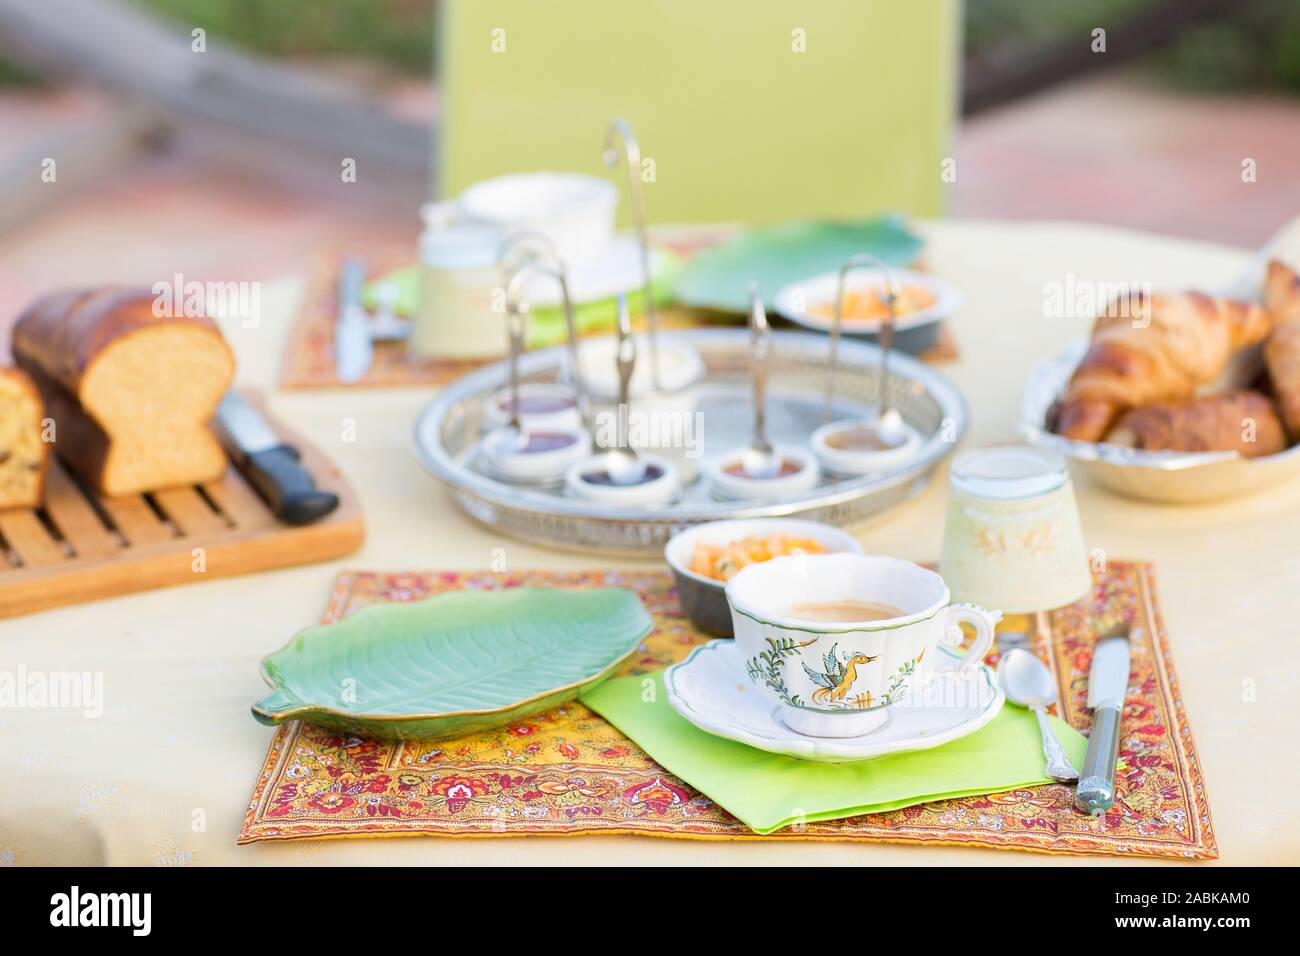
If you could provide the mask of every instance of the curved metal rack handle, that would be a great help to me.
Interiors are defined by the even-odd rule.
[[[884,273],[886,279],[888,316],[882,327],[880,339],[882,350],[882,362],[887,362],[888,352],[892,344],[895,303],[902,292],[892,267],[877,256],[870,253],[857,253],[844,260],[839,270],[833,312],[826,392],[823,411],[823,423],[831,421],[841,328],[845,280],[848,273],[861,268],[870,267],[878,269]],[[882,367],[880,406],[877,414],[883,414],[885,403],[885,378],[888,370]]]
[[[611,169],[617,165],[619,155],[615,147],[616,140],[621,142],[628,175],[628,187],[643,276],[644,307],[649,338],[652,380],[655,388],[660,389],[660,369],[658,345],[658,322],[651,291],[650,251],[646,223],[643,185],[640,177],[641,157],[639,143],[628,121],[616,116],[606,129],[602,154],[603,163]]]
[[[565,273],[566,269],[563,259],[555,242],[546,234],[536,230],[521,230],[509,234],[501,243],[497,250],[496,261],[503,274],[504,281],[508,283],[515,273],[524,266],[545,259],[558,270]],[[543,256],[536,255],[539,251]]]
[[[507,313],[526,315],[530,308],[528,302],[522,298],[522,291],[529,282],[540,276],[550,277],[559,284],[567,332],[567,346],[570,362],[570,373],[584,427],[590,427],[590,402],[579,360],[576,323],[566,277],[562,268],[549,266],[538,262],[532,262],[516,270],[507,283],[505,293]]]

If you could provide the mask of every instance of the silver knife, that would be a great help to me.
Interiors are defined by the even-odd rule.
[[[350,257],[340,265],[335,338],[336,375],[341,382],[350,383],[360,380],[369,369],[373,359],[373,347],[368,318],[361,304],[361,298],[366,276],[366,263],[358,258]]]
[[[227,393],[218,407],[214,421],[215,430],[229,453],[235,466],[254,487],[278,518],[290,524],[301,525],[317,520],[335,509],[339,502],[337,495],[317,488],[314,480],[300,462],[298,450],[281,442],[259,412],[234,391]]]
[[[1117,625],[1098,637],[1090,669],[1087,704],[1094,712],[1085,761],[1076,790],[1075,803],[1077,808],[1093,816],[1105,813],[1113,804],[1115,771],[1122,716],[1130,672],[1129,626]]]

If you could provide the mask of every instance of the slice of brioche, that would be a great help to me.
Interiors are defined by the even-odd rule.
[[[44,440],[43,431],[44,407],[37,389],[28,375],[17,368],[0,368],[0,509],[17,507],[34,508],[41,503],[49,456],[49,444]]]
[[[206,317],[154,315],[155,296],[147,291],[110,289],[56,294],[35,302],[20,318],[13,333],[14,358],[35,381],[57,426],[56,447],[61,458],[100,494],[118,496],[213,480],[223,473],[227,457],[207,424],[234,376],[234,357],[214,323]]]

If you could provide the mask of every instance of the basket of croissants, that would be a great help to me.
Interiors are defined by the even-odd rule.
[[[1300,474],[1300,276],[1290,265],[1276,258],[1266,260],[1263,278],[1252,278],[1258,299],[1218,297],[1199,292],[1151,293],[1136,291],[1113,303],[1096,319],[1090,340],[1080,342],[1035,369],[1026,388],[1021,410],[1021,431],[1032,442],[1057,448],[1067,456],[1083,461],[1096,480],[1116,491],[1143,499],[1173,502],[1207,501],[1248,493]]]

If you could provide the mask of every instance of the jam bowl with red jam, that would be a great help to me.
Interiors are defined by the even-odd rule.
[[[576,392],[570,385],[552,382],[520,383],[518,419],[524,430],[554,430],[567,431],[581,429],[583,422]],[[511,423],[513,402],[510,388],[506,387],[492,394],[484,405],[484,431],[488,432]]]
[[[591,455],[591,436],[582,428],[541,427],[525,428],[517,431],[508,424],[490,431],[482,440],[479,450],[479,467],[486,475],[502,481],[514,483],[560,483],[571,465]]]
[[[745,468],[745,449],[737,449],[707,463],[704,470],[712,493],[716,497],[726,499],[761,499],[780,498],[813,488],[817,483],[819,475],[817,463],[808,452],[791,447],[775,449],[780,462],[773,475],[752,475]]]
[[[607,456],[599,454],[572,465],[566,475],[566,490],[571,496],[590,501],[634,507],[649,507],[667,504],[678,496],[681,490],[681,484],[677,468],[672,461],[660,455],[640,453],[638,457],[642,468],[634,477],[612,470]]]

